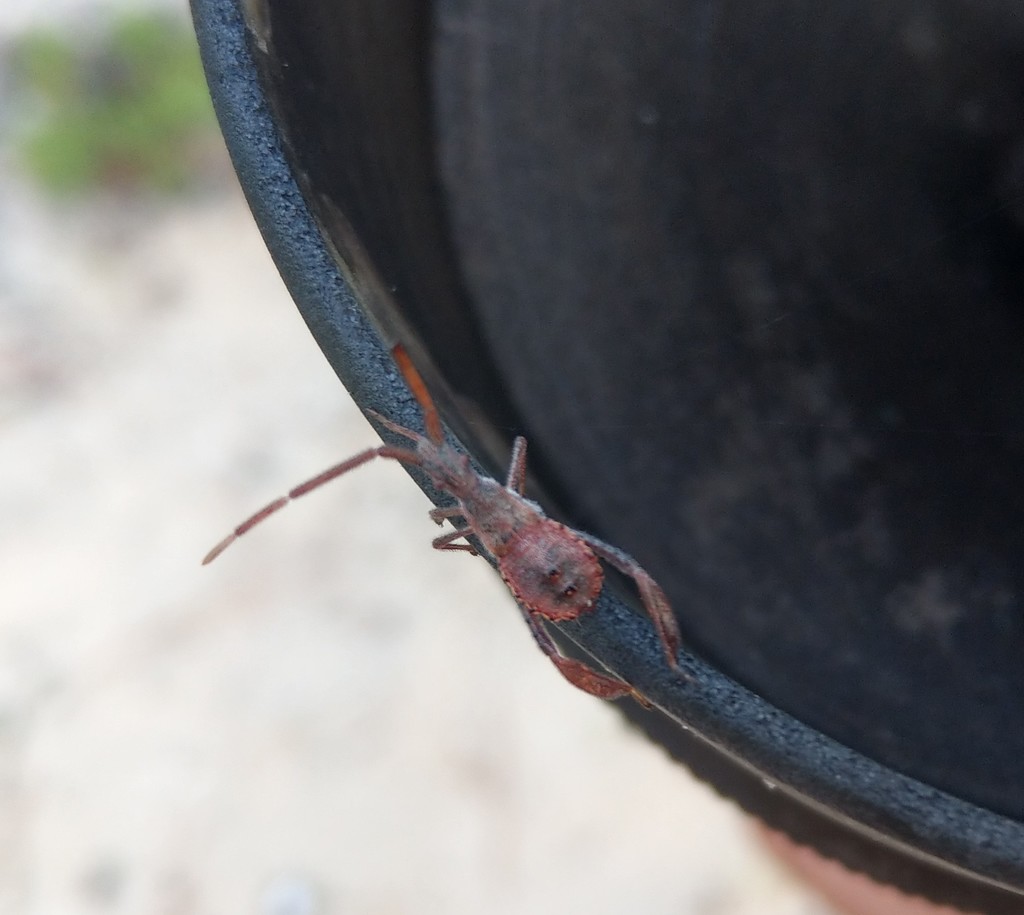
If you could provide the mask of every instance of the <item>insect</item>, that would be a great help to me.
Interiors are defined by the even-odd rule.
[[[368,411],[381,425],[410,443],[411,447],[384,445],[367,449],[331,467],[279,497],[241,523],[203,558],[204,565],[212,561],[238,538],[294,500],[378,457],[421,468],[437,489],[455,498],[455,504],[431,509],[428,516],[439,525],[449,520],[454,529],[435,538],[431,544],[437,550],[479,552],[470,537],[494,558],[538,646],[570,683],[590,694],[607,700],[629,695],[646,705],[646,701],[627,682],[560,653],[543,623],[573,620],[592,609],[603,587],[602,560],[633,579],[660,640],[670,667],[678,671],[677,653],[681,642],[677,622],[664,592],[631,556],[591,535],[570,528],[546,516],[539,505],[523,496],[526,471],[526,440],[521,435],[515,439],[505,485],[472,469],[469,458],[445,442],[439,414],[426,386],[403,346],[394,346],[392,356],[423,412],[426,437],[391,421],[374,411]]]

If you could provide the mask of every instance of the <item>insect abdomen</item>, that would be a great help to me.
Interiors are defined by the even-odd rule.
[[[527,608],[552,621],[571,620],[592,607],[601,591],[603,580],[603,571],[597,558],[587,545],[568,528],[558,522],[542,517],[518,528],[508,542],[504,553],[499,558],[499,571],[516,598]]]

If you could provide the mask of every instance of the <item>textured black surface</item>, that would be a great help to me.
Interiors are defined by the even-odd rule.
[[[1024,890],[1022,711],[1021,511],[1020,206],[1023,17],[1018,4],[939,4],[905,15],[897,4],[771,5],[763,18],[715,3],[553,4],[351,2],[266,7],[255,46],[267,92],[261,91],[236,9],[228,0],[193,2],[212,91],[244,187],[281,270],[320,344],[357,400],[414,425],[418,421],[369,320],[357,306],[315,228],[324,225],[359,296],[387,335],[414,327],[456,395],[455,427],[487,417],[499,429],[518,416],[542,477],[571,520],[635,553],[668,589],[689,638],[707,662],[687,660],[695,685],[670,678],[645,619],[612,599],[571,635],[700,735],[699,741],[667,719],[643,719],[659,740],[742,803],[801,839],[908,887],[988,911],[1016,911],[1021,901],[956,874],[959,869]]]
[[[636,554],[672,595],[692,644],[725,671],[797,718],[895,768],[1015,818],[1024,815],[1024,458],[1024,228],[1004,210],[1024,189],[1002,190],[1005,166],[1024,142],[1024,5],[872,2],[721,4],[643,0],[625,5],[568,0],[522,10],[500,0],[440,0],[437,118],[455,234],[490,352],[556,491],[579,520]]]

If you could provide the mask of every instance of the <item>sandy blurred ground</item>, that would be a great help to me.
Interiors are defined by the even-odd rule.
[[[238,192],[230,184],[207,200],[161,206],[101,203],[55,206],[20,183],[6,161],[0,163],[0,792],[0,913],[85,913],[313,915],[419,913],[590,913],[594,915],[825,915],[828,911],[764,856],[741,815],[628,730],[611,708],[568,687],[536,650],[499,580],[481,560],[431,551],[427,501],[396,465],[373,465],[287,510],[205,569],[198,559],[231,525],[283,489],[375,440],[296,315]]]

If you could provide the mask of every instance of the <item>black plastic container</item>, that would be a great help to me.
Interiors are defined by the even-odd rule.
[[[622,710],[697,772],[773,826],[875,876],[939,900],[989,912],[1024,912],[1024,9],[1018,0],[916,4],[886,0],[751,3],[571,0],[527,5],[495,0],[334,0],[299,4],[192,0],[211,92],[241,181],[279,267],[318,342],[357,401],[415,427],[420,420],[386,353],[389,341],[404,340],[437,393],[449,425],[484,466],[498,470],[514,432],[528,435],[536,490],[552,513],[633,553],[669,592],[686,639],[691,684],[669,674],[650,626],[626,586],[563,634],[638,687],[662,711]]]

